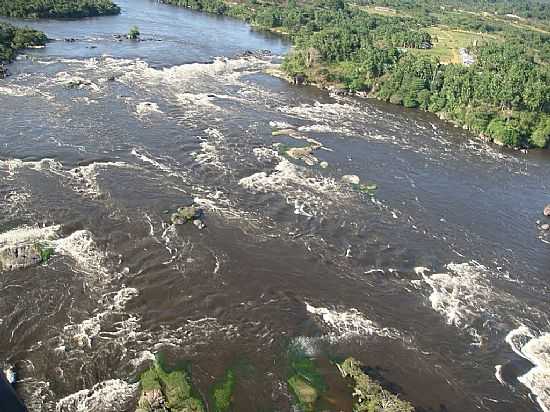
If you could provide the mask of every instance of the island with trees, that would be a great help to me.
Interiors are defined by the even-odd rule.
[[[163,0],[165,3],[240,18],[257,27],[288,35],[293,42],[294,48],[286,57],[282,68],[291,78],[325,87],[330,86],[353,92],[361,92],[392,103],[433,112],[496,143],[512,147],[548,147],[550,140],[550,49],[549,14],[550,4],[537,1],[498,0],[494,2],[457,1],[363,0],[348,2],[341,0],[315,0],[301,3],[291,0],[283,3],[253,0],[234,4],[218,0]]]
[[[30,47],[42,46],[46,44],[47,40],[47,36],[42,32],[27,28],[17,28],[8,24],[0,23],[0,77],[3,77],[5,70],[1,64],[11,62],[15,57],[18,50]]]
[[[120,13],[120,7],[109,0],[0,0],[0,15],[10,17],[36,19],[41,18],[79,18],[96,16],[115,15]]]

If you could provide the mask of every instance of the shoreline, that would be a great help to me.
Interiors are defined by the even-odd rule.
[[[337,87],[335,83],[321,84],[317,82],[304,80],[302,83],[298,83],[282,69],[280,63],[277,68],[269,68],[263,71],[267,74],[281,79],[286,81],[290,84],[316,87],[320,90],[327,91],[331,97],[340,96],[356,97],[362,99],[370,99],[402,108],[431,114],[447,124],[452,125],[456,128],[460,128],[471,133],[473,138],[477,139],[482,142],[498,148],[511,150],[525,154],[534,149],[508,146],[497,141],[481,133],[477,133],[473,131],[466,125],[448,117],[448,112],[431,112],[426,110],[422,110],[418,108],[407,108],[401,105],[392,103],[379,98],[374,94],[362,91],[358,92],[348,89]],[[546,149],[538,149],[543,151]]]

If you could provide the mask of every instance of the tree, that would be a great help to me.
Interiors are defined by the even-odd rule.
[[[140,37],[140,32],[138,27],[137,26],[133,26],[130,30],[127,36],[129,38],[127,39],[136,40]]]

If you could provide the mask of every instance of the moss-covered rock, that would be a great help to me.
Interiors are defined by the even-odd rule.
[[[140,382],[142,391],[136,412],[154,412],[158,411],[181,412],[205,412],[204,406],[201,400],[193,396],[190,379],[186,371],[182,370],[167,371],[162,365],[159,359],[156,358],[153,366],[142,374],[140,378]]]
[[[188,206],[186,207],[182,207],[178,208],[176,212],[172,213],[171,218],[171,223],[177,225],[188,223],[186,222],[202,221],[203,214],[203,210],[197,207],[193,206]]]
[[[409,402],[399,399],[398,396],[385,389],[378,383],[372,379],[362,370],[361,363],[353,358],[349,358],[337,365],[344,379],[349,377],[353,382],[354,388],[353,396],[357,399],[354,406],[354,412],[413,412],[414,408]]]

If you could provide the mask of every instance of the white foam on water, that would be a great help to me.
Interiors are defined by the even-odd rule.
[[[321,344],[322,338],[316,337],[299,336],[292,339],[291,347],[297,349],[305,355],[309,357],[315,357],[321,354]]]
[[[277,129],[292,129],[296,126],[294,126],[286,122],[280,121],[270,121],[269,124],[272,128]]]
[[[374,335],[391,338],[399,338],[399,331],[389,328],[384,328],[379,326],[374,322],[366,318],[361,312],[354,308],[342,311],[320,307],[315,307],[305,302],[307,312],[318,317],[327,332],[330,339],[336,341],[344,340],[353,337],[362,337]]]
[[[41,227],[35,226],[23,226],[0,234],[0,247],[8,246],[12,246],[20,244],[40,243],[41,242],[54,240],[57,236],[60,226],[58,225],[52,225],[50,226]]]
[[[139,327],[139,321],[138,317],[126,315],[125,320],[118,322],[114,325],[115,330],[107,333],[102,331],[105,325],[105,320],[115,314],[125,315],[125,309],[126,303],[140,294],[135,288],[124,287],[114,294],[108,294],[103,298],[105,305],[102,311],[90,318],[86,319],[79,323],[66,325],[64,328],[61,342],[57,349],[60,352],[70,351],[74,349],[91,349],[94,343],[97,338],[106,339],[117,339],[123,344],[133,337],[133,335]]]
[[[71,74],[67,72],[60,72],[56,74],[55,83],[63,85],[69,87],[75,87],[79,89],[87,89],[93,92],[99,92],[101,89],[97,84],[88,79],[81,76]]]
[[[166,173],[170,176],[178,177],[185,181],[186,179],[184,175],[180,171],[176,172],[173,168],[163,163],[162,163],[144,150],[140,149],[140,150],[133,148],[130,153],[142,161],[142,162],[147,163],[153,166],[157,169],[162,171]]]
[[[56,174],[62,174],[63,167],[61,163],[54,159],[46,158],[36,161],[26,161],[19,159],[0,160],[0,168],[6,170],[10,176],[14,176],[17,171],[21,169],[25,168],[37,171],[49,171]]]
[[[74,261],[76,265],[73,269],[93,276],[93,280],[109,281],[117,276],[106,269],[105,264],[106,254],[98,249],[92,233],[87,230],[77,230],[67,237],[56,240],[52,242],[56,252],[69,257]]]
[[[315,125],[309,126],[313,132],[316,128],[319,130],[330,130],[333,134],[335,132],[349,134],[354,134],[352,130],[353,121],[358,119],[362,120],[366,118],[366,111],[357,106],[343,103],[324,103],[316,102],[313,104],[302,104],[298,106],[282,106],[278,108],[280,112],[303,119],[315,122]],[[335,124],[341,125],[336,128]],[[306,129],[308,126],[304,126]]]
[[[495,301],[495,293],[488,279],[489,272],[488,268],[473,261],[467,263],[445,265],[449,272],[426,275],[424,268],[419,268],[417,273],[421,274],[423,279],[432,289],[429,299],[433,309],[445,317],[448,324],[467,330],[473,335],[478,335],[472,324],[479,318],[480,313],[489,312],[491,308],[491,303]]]
[[[16,207],[26,205],[31,198],[31,193],[14,190],[12,190],[6,194],[3,201],[8,205],[12,207]]]
[[[353,134],[353,132],[345,128],[331,126],[327,124],[314,124],[312,125],[299,127],[298,130],[302,132],[306,132],[327,133],[344,133]]]
[[[22,97],[33,96],[39,94],[35,89],[28,87],[20,85],[9,83],[11,84],[4,84],[0,85],[0,95],[5,96],[18,97]]]
[[[139,383],[130,384],[120,379],[114,379],[101,382],[95,385],[90,389],[85,389],[67,396],[57,402],[55,412],[106,412],[127,410],[128,407],[137,400],[139,389]]]
[[[218,111],[219,107],[213,103],[214,96],[207,93],[195,93],[197,94],[189,93],[176,93],[176,98],[180,104],[190,109],[193,109],[191,113],[197,112],[196,109],[201,108],[214,109]]]
[[[101,170],[111,168],[123,168],[136,169],[137,167],[124,162],[110,162],[94,162],[88,165],[74,168],[68,171],[67,175],[76,183],[73,189],[78,192],[92,198],[96,198],[102,194],[102,192],[97,181],[98,174]]]
[[[524,385],[535,395],[538,403],[544,412],[550,412],[550,333],[540,333],[533,330],[524,325],[522,325],[517,328],[509,332],[505,340],[518,355],[530,361],[535,366],[518,379]]]
[[[240,179],[239,184],[243,187],[255,193],[261,193],[276,192],[284,196],[287,204],[293,207],[296,214],[301,214],[307,216],[317,216],[322,213],[326,208],[326,201],[334,201],[344,196],[340,184],[332,178],[319,176],[313,176],[308,173],[307,169],[296,165],[284,158],[278,155],[273,150],[274,160],[279,160],[272,173],[262,172],[258,172],[250,176]],[[265,160],[269,152],[260,152]]]
[[[221,159],[221,154],[219,147],[225,143],[225,137],[217,128],[209,128],[204,131],[208,138],[202,140],[200,144],[202,152],[194,154],[195,161],[202,165],[206,165],[213,167],[226,173],[228,169]]]
[[[261,66],[265,66],[268,63],[264,60],[256,58],[241,58],[229,59],[222,57],[216,57],[212,63],[196,63],[179,65],[168,68],[156,69],[151,67],[142,61],[135,61],[135,67],[139,70],[129,70],[125,77],[128,80],[148,83],[153,82],[178,83],[192,81],[200,77],[209,76],[214,77],[244,69],[254,69],[258,70]]]

